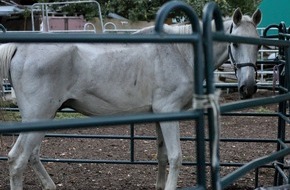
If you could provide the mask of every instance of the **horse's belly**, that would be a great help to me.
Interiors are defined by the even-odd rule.
[[[150,112],[152,109],[151,103],[142,101],[137,101],[133,99],[129,99],[125,98],[124,99],[120,101],[121,100],[116,101],[107,99],[106,100],[98,97],[90,96],[88,96],[79,101],[75,100],[69,101],[67,106],[72,108],[81,113],[90,116],[107,115],[126,114],[131,113]]]

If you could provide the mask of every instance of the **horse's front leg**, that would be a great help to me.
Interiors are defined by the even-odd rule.
[[[180,140],[179,122],[162,122],[160,123],[163,136],[165,145],[167,152],[168,156],[169,168],[169,172],[166,183],[165,188],[165,190],[175,190],[177,187],[178,178],[180,169],[182,162],[182,156]]]
[[[159,123],[156,123],[157,142],[158,154],[157,152],[158,166],[158,171],[156,187],[157,190],[163,190],[165,189],[166,175],[166,169],[168,161],[166,148],[165,145],[162,132]]]
[[[22,190],[23,188],[23,174],[25,169],[26,169],[29,159],[33,158],[32,164],[34,169],[41,165],[39,158],[37,159],[34,158],[39,157],[37,150],[37,156],[32,153],[39,147],[42,140],[44,136],[44,133],[38,132],[33,132],[31,133],[21,133],[11,151],[9,152],[8,157],[9,166],[10,174],[10,182],[11,190]],[[55,185],[52,181],[49,176],[45,176],[47,178],[42,180],[43,188],[47,190],[52,190],[57,189]],[[36,173],[41,175],[41,172]],[[44,176],[38,176],[41,178]],[[43,181],[45,181],[45,186],[43,182]]]

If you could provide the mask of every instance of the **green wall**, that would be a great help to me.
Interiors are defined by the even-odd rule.
[[[260,3],[259,7],[261,10],[263,15],[262,17],[262,21],[259,25],[258,27],[266,27],[271,24],[278,24],[282,21],[284,21],[287,27],[290,26],[290,0],[264,0]]]

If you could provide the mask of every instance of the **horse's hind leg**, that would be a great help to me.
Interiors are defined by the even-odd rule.
[[[39,158],[39,151],[41,143],[45,135],[45,132],[22,132],[19,136],[15,144],[11,150],[8,155],[9,168],[10,172],[10,184],[12,190],[23,190],[23,176],[24,170],[27,168],[28,162],[32,167],[41,181],[43,189],[48,190],[54,190],[57,188],[48,174],[45,170]],[[53,118],[55,114],[55,108],[50,105],[43,103],[41,104],[19,105],[19,109],[21,110],[22,120],[23,122],[32,121],[37,121],[41,119],[46,119]],[[39,108],[38,110],[38,105],[44,106],[47,109]]]
[[[9,166],[10,174],[10,184],[12,190],[23,190],[23,173],[27,166],[29,160],[31,159],[33,168],[38,171],[37,173],[41,179],[42,183],[44,189],[48,190],[52,190],[56,189],[55,185],[44,169],[39,159],[38,151],[41,141],[43,140],[44,134],[43,132],[33,132],[29,133],[21,133],[11,151],[9,152],[8,157]]]
[[[40,160],[39,154],[40,150],[40,143],[39,145],[35,147],[29,160],[29,162],[31,165],[31,166],[35,172],[37,177],[38,177],[41,182],[42,186],[43,189],[52,190],[56,189],[56,187],[54,183],[45,169],[43,165]]]

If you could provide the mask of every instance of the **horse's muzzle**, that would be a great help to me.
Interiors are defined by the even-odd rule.
[[[251,85],[249,86],[243,85],[239,88],[240,96],[241,99],[247,99],[252,98],[253,94],[255,94],[257,90],[257,85],[255,84],[256,85]]]

